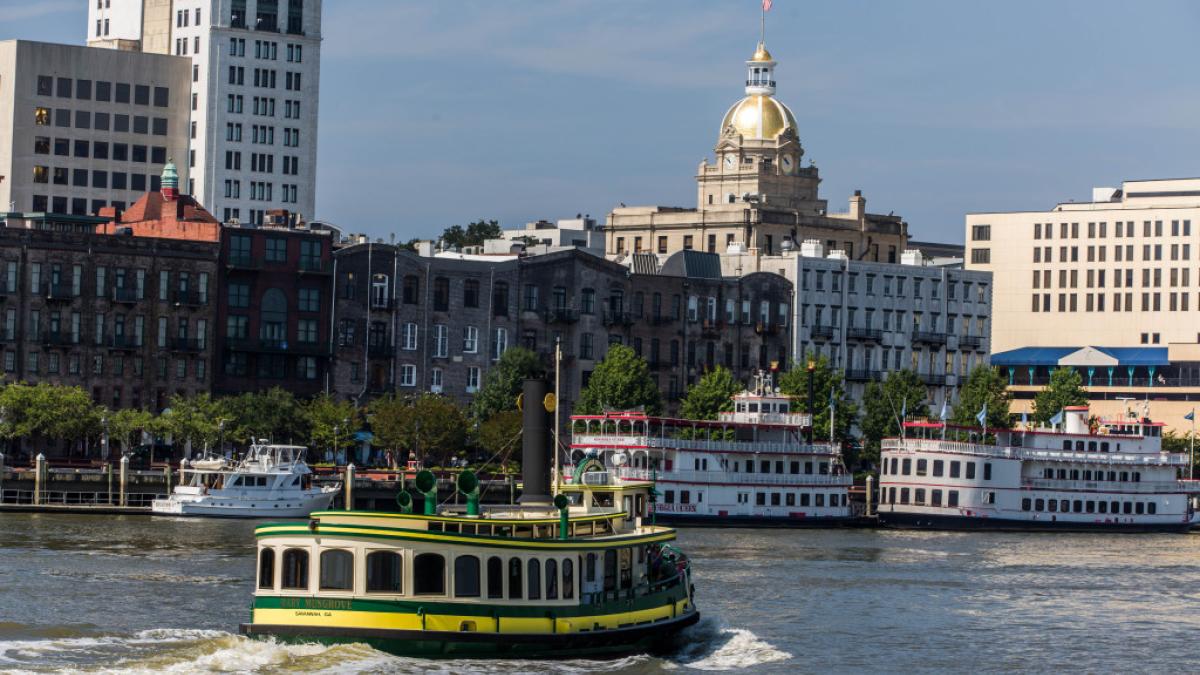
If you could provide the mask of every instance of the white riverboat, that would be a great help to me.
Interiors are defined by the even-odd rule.
[[[304,461],[305,448],[301,446],[268,444],[264,441],[250,446],[246,456],[239,462],[231,464],[222,459],[203,459],[181,468],[182,480],[169,497],[155,500],[152,504],[152,512],[159,515],[256,518],[261,517],[306,517],[314,511],[327,509],[340,488],[336,486],[316,487],[311,482],[312,472]]]
[[[664,522],[713,526],[837,526],[852,519],[849,492],[854,478],[846,471],[838,448],[831,444],[810,442],[805,435],[811,431],[811,416],[793,412],[791,399],[773,388],[769,373],[758,375],[753,389],[735,395],[733,412],[721,413],[718,420],[690,420],[648,416],[640,412],[613,412],[600,415],[573,415],[571,457],[563,472],[564,482],[583,482],[591,475],[604,475],[606,480],[638,482],[654,480],[658,496],[654,505],[655,516]]]
[[[1143,419],[1098,420],[1090,418],[1087,406],[1064,408],[1061,428],[988,430],[947,427],[941,423],[908,422],[904,438],[883,441],[878,516],[885,525],[914,528],[1091,531],[1186,531],[1198,521],[1192,503],[1196,482],[1179,479],[1188,462],[1187,455],[1162,452],[1162,424]]]

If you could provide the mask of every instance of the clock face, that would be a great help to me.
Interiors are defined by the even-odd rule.
[[[794,167],[793,159],[789,156],[784,156],[781,161],[782,167],[785,173],[791,173]]]
[[[724,163],[727,168],[732,168],[735,163],[735,158],[731,155],[726,155],[724,159]]]

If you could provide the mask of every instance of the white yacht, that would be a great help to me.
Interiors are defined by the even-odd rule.
[[[848,495],[854,479],[844,468],[839,447],[807,440],[812,417],[792,411],[792,401],[773,387],[770,373],[758,374],[753,389],[734,395],[733,411],[720,413],[718,420],[690,420],[648,416],[640,412],[612,412],[600,415],[573,415],[571,457],[563,473],[563,481],[581,483],[591,475],[603,475],[607,481],[639,483],[654,480],[658,497],[652,511],[663,522],[712,526],[827,526],[844,524],[854,518]]]
[[[1187,455],[1162,452],[1162,424],[1135,418],[1101,420],[1090,417],[1086,405],[1063,409],[1061,427],[999,430],[956,428],[933,422],[907,422],[903,438],[883,440],[878,515],[883,524],[900,527],[940,529],[965,529],[1137,531],[1185,531],[1198,522],[1191,498],[1196,491],[1195,481],[1180,480],[1179,473],[1187,467]]]
[[[261,441],[251,445],[245,458],[232,465],[222,459],[203,459],[181,468],[182,480],[169,497],[155,500],[152,504],[152,513],[161,515],[222,517],[307,517],[311,512],[327,509],[341,487],[335,486],[316,487],[312,485],[311,471],[304,461],[305,447],[269,444]]]

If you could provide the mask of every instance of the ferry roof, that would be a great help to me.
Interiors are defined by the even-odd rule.
[[[1071,365],[1062,361],[1066,358],[1083,350],[1091,349],[1115,360],[1114,366],[1169,366],[1168,351],[1167,347],[1133,347],[1063,346],[1061,347],[1024,347],[994,354],[990,358],[991,365],[999,367],[1046,366]]]
[[[1076,437],[1100,437],[1130,439],[1146,438],[1143,434],[1110,433],[1092,433],[1078,434],[1041,428],[1023,429],[1015,428],[1009,429],[988,427],[982,431],[993,434],[1002,433],[1019,433],[1031,435],[1065,436]],[[940,429],[944,427],[949,430],[959,430],[972,432],[982,430],[977,426],[964,426],[926,420],[906,421],[903,426],[908,429]],[[1165,423],[1146,420],[1132,420],[1111,419],[1098,421],[1103,425],[1128,425],[1144,427],[1165,427]],[[1070,406],[1066,410],[1087,410],[1088,406]]]

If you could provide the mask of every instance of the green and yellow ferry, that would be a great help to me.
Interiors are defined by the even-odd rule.
[[[423,514],[412,513],[409,493],[399,493],[400,512],[326,511],[313,513],[308,521],[266,523],[256,528],[259,560],[251,623],[241,625],[244,634],[300,642],[365,643],[382,651],[405,656],[538,658],[607,656],[670,649],[672,636],[698,620],[687,557],[672,546],[675,530],[649,523],[653,485],[612,479],[603,471],[584,472],[550,501],[543,418],[525,408],[524,489],[519,505],[479,508],[478,480],[464,471],[456,488],[466,494],[466,507],[436,508],[436,479],[426,471],[418,475],[415,486],[424,496]]]

